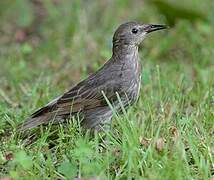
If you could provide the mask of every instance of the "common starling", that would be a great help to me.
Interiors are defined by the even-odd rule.
[[[96,72],[66,92],[32,114],[24,123],[20,125],[19,130],[23,131],[43,124],[54,123],[59,123],[64,121],[72,116],[78,115],[82,118],[81,125],[88,129],[95,129],[99,130],[103,128],[105,124],[110,124],[113,114],[113,107],[115,111],[121,112],[121,101],[123,107],[126,108],[133,104],[138,98],[141,82],[141,68],[139,60],[138,48],[139,44],[143,41],[147,34],[151,32],[168,28],[164,25],[144,24],[134,22],[128,22],[119,26],[114,34],[113,39],[112,57]],[[113,106],[109,106],[109,102]]]

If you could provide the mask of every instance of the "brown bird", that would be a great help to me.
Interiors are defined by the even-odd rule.
[[[45,106],[33,113],[30,118],[19,127],[19,130],[23,131],[27,129],[33,128],[39,125],[51,123],[60,123],[72,116],[79,115],[82,119],[81,125],[86,128],[99,130],[103,128],[105,124],[110,124],[113,114],[112,108],[108,105],[111,103],[115,111],[121,111],[121,101],[123,107],[126,108],[133,104],[138,98],[141,82],[141,69],[139,61],[138,47],[148,33],[167,28],[165,25],[141,24],[136,22],[128,22],[119,26],[113,37],[113,50],[112,56],[98,71],[79,83],[61,96],[56,98]]]

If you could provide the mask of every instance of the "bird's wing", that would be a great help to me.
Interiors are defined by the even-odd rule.
[[[98,107],[106,106],[107,104],[106,100],[102,93],[104,93],[107,98],[111,101],[113,101],[116,97],[116,96],[115,92],[119,92],[120,87],[115,85],[113,81],[104,81],[99,84],[96,83],[92,81],[82,81],[70,90],[63,94],[61,97],[57,98],[49,103],[44,107],[32,114],[32,118],[37,117],[47,114],[56,114],[57,116],[61,116],[70,114],[74,114],[82,111],[92,109]]]
[[[114,102],[117,99],[116,92],[121,92],[121,81],[118,81],[118,77],[120,77],[120,73],[118,73],[118,67],[114,66],[110,66],[111,61],[108,61],[101,69],[94,74],[90,76],[86,79],[82,81],[61,96],[55,99],[49,103],[45,106],[41,108],[31,115],[31,117],[27,119],[24,123],[19,126],[19,131],[23,131],[27,129],[35,127],[41,124],[47,124],[52,119],[60,119],[77,113],[82,111],[82,112],[100,107],[108,106],[105,97],[103,96],[103,92],[107,98],[110,102]]]
[[[115,92],[119,90],[119,88],[115,86],[113,86],[109,81],[108,84],[104,84],[99,86],[95,86],[93,85],[91,86],[86,84],[72,89],[66,93],[60,98],[58,100],[56,104],[57,104],[57,114],[63,115],[64,114],[75,113],[85,110],[83,111],[99,107],[106,106],[107,104],[106,100],[102,93],[104,93],[107,98],[111,101],[113,101],[116,97],[116,96]]]

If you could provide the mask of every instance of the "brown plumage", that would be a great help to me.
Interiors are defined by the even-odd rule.
[[[82,125],[86,128],[100,129],[105,124],[110,123],[113,113],[106,100],[106,97],[117,112],[121,110],[121,104],[119,103],[118,94],[125,108],[126,108],[137,100],[140,88],[140,78],[141,70],[139,62],[138,46],[143,40],[146,35],[150,32],[166,28],[166,26],[162,25],[141,24],[136,22],[128,22],[119,26],[114,35],[113,40],[113,52],[112,56],[98,71],[79,83],[61,96],[55,99],[31,115],[31,117],[19,127],[21,131],[35,127],[42,124],[55,123],[63,122],[67,118],[77,115],[83,117]]]

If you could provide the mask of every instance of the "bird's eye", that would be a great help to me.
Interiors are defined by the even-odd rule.
[[[138,29],[137,28],[133,28],[132,31],[133,34],[137,34],[138,33]]]

